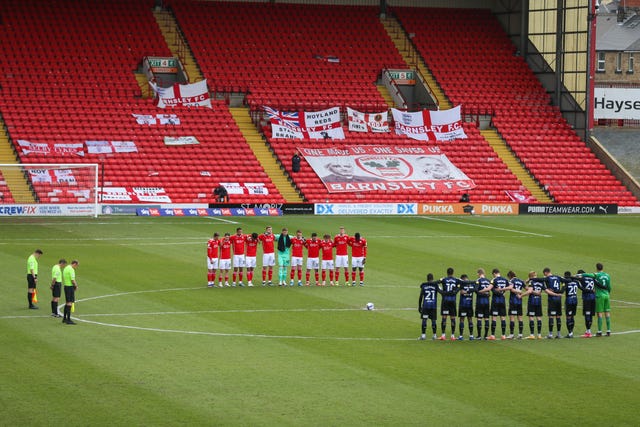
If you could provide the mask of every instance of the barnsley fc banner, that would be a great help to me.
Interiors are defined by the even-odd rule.
[[[341,123],[339,107],[333,107],[325,110],[313,112],[282,112],[266,106],[265,105],[264,109],[272,125],[272,138],[278,138],[301,139],[305,138],[312,139],[343,139],[345,138]]]
[[[46,155],[53,153],[57,155],[64,155],[68,154],[82,156],[85,154],[82,143],[36,143],[25,140],[18,140],[18,144],[21,150],[23,155],[35,154]]]
[[[353,109],[349,107],[347,107],[349,131],[358,132],[389,132],[388,121],[388,112],[372,113],[364,113]]]
[[[138,152],[137,147],[133,141],[107,141],[103,140],[91,141],[87,140],[85,143],[87,147],[87,153],[92,154],[124,153],[134,152]]]
[[[449,110],[435,111],[425,110],[417,112],[407,112],[392,108],[396,134],[403,134],[413,139],[420,140],[435,140],[446,141],[456,139],[463,139],[467,137],[463,130],[460,109],[460,105]]]
[[[176,106],[180,105],[187,106],[203,106],[212,108],[206,80],[205,79],[195,83],[183,85],[177,83],[172,86],[166,88],[162,88],[151,82],[149,83],[156,95],[156,105],[160,108],[165,108],[168,106]]]
[[[30,169],[28,170],[32,183],[66,183],[74,185],[76,184],[76,180],[72,170],[68,169]]]
[[[164,188],[160,187],[102,187],[99,193],[101,202],[139,202],[162,203],[171,203],[171,199],[167,194]]]
[[[347,146],[343,148],[297,148],[323,182],[329,192],[393,191],[438,192],[436,193],[470,190],[476,185],[442,153],[438,147],[374,146]]]

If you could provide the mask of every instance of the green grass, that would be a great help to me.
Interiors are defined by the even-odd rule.
[[[360,231],[369,241],[365,288],[240,288],[206,289],[205,242],[214,231],[233,232],[237,225],[209,218],[160,218],[104,217],[96,219],[0,219],[0,261],[4,300],[0,312],[0,424],[7,425],[350,425],[575,425],[638,425],[634,409],[640,385],[637,357],[640,347],[640,289],[637,285],[640,216],[580,217],[328,217],[296,216],[277,218],[239,218],[245,232],[262,231],[265,225],[333,234],[344,224],[350,233]],[[582,268],[592,272],[595,262],[603,262],[613,281],[612,338],[490,342],[419,342],[418,285],[429,271],[441,277],[449,266],[472,276],[477,267],[513,269],[520,275],[549,266],[556,273]],[[50,267],[61,257],[79,259],[78,280],[77,326],[66,326],[48,316]],[[40,260],[40,311],[26,310],[25,264],[27,256],[37,247],[45,251]],[[577,316],[576,334],[584,332],[584,318]],[[369,300],[376,304],[375,312],[362,309]]]

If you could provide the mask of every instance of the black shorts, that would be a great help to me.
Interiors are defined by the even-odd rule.
[[[510,304],[509,307],[509,315],[516,316],[522,316],[523,311],[522,310],[522,304]]]
[[[577,312],[577,304],[566,304],[565,308],[565,312],[566,316],[575,316]]]
[[[549,300],[548,303],[547,315],[550,316],[561,316],[562,314],[562,305],[561,300]]]
[[[591,300],[583,300],[583,315],[587,316],[588,315],[595,315],[596,311],[595,310],[595,299]]]
[[[59,298],[61,295],[61,288],[62,284],[59,282],[57,282],[53,285],[52,290],[52,297],[55,298]]]
[[[437,309],[433,308],[423,308],[421,316],[422,319],[427,319],[436,320],[437,318]]]
[[[476,317],[479,319],[484,318],[488,319],[490,314],[490,306],[487,304],[477,304],[476,307]]]
[[[36,287],[36,280],[34,280],[38,277],[31,274],[27,274],[27,280],[28,288],[31,289],[35,289]]]
[[[441,309],[440,314],[444,316],[456,316],[457,314],[456,305],[456,301],[445,301],[443,300],[441,304]]]
[[[528,304],[527,309],[527,315],[530,317],[542,317],[542,306],[540,305],[534,305]]]
[[[75,290],[73,286],[64,286],[65,299],[67,303],[70,303],[75,302]]]
[[[466,317],[471,319],[474,315],[474,311],[472,306],[465,307],[461,306],[459,308],[458,317],[462,318]]]
[[[502,303],[492,303],[491,308],[491,315],[494,316],[506,316],[506,306],[504,302],[500,302]]]

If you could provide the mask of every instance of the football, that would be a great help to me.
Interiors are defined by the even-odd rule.
[[[374,308],[375,308],[373,303],[372,302],[368,302],[366,305],[366,309],[369,310],[374,310]]]

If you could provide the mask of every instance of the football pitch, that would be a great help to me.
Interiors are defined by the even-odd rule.
[[[636,404],[640,390],[640,267],[640,216],[498,217],[364,217],[144,218],[132,217],[0,219],[0,265],[4,298],[0,314],[0,424],[15,426],[73,425],[161,426],[186,425],[306,425],[329,426],[374,425],[480,425],[487,426],[638,425]],[[419,286],[429,271],[442,278],[449,266],[474,278],[477,268],[513,270],[521,277],[549,266],[554,273],[593,271],[598,261],[612,277],[612,337],[586,339],[481,341],[419,341],[420,319],[417,310]],[[262,232],[267,224],[277,232],[284,226],[309,238],[311,232],[336,234],[342,224],[350,235],[359,231],[368,241],[365,287],[300,287],[206,288],[206,240],[215,232]],[[77,302],[73,316],[78,325],[61,325],[61,320],[50,317],[50,270],[60,257],[79,260]],[[43,250],[39,265],[39,310],[27,310],[25,260],[37,247]],[[580,303],[575,335],[585,332]],[[259,250],[255,283],[261,283]],[[363,309],[368,301],[376,304],[373,312]],[[543,334],[547,331],[547,317],[543,317]],[[525,317],[525,336],[530,331]]]

